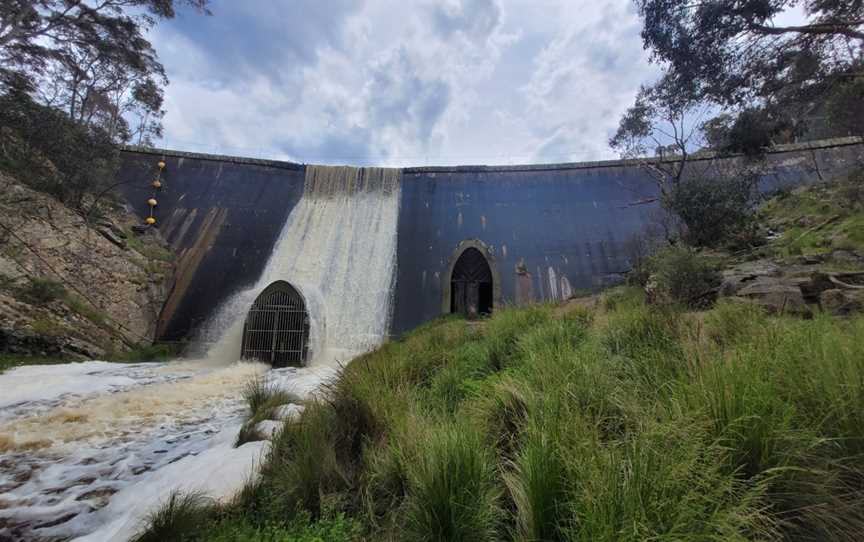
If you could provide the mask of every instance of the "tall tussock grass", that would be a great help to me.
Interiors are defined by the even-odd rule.
[[[834,319],[819,315],[809,321],[765,314],[753,306],[724,303],[704,312],[646,307],[638,290],[610,291],[594,309],[541,306],[502,310],[478,325],[450,317],[427,325],[350,363],[320,399],[309,404],[297,424],[288,426],[274,442],[260,476],[235,502],[219,510],[212,527],[195,527],[189,540],[207,540],[241,522],[238,533],[295,528],[298,522],[337,527],[350,539],[396,541],[433,540],[595,541],[860,540],[864,524],[864,318]],[[255,392],[256,404],[265,409],[270,400]]]
[[[246,422],[242,425],[235,442],[235,446],[240,446],[248,442],[258,440],[262,438],[255,429],[256,425],[263,420],[268,419],[277,407],[291,402],[298,403],[302,400],[296,395],[268,381],[264,377],[258,376],[246,383],[242,390],[243,397],[249,408]]]
[[[561,539],[567,519],[568,494],[566,466],[558,447],[558,440],[548,433],[542,432],[532,432],[510,466],[509,470],[502,475],[515,509],[514,518],[515,527],[512,535],[514,539],[528,541]]]
[[[420,455],[409,465],[409,487],[405,504],[405,533],[409,539],[426,541],[453,540],[482,542],[499,540],[499,489],[495,479],[495,468],[493,460],[487,449],[483,447],[477,433],[454,424],[434,429],[427,434]]]
[[[131,540],[135,542],[183,542],[206,526],[206,522],[210,519],[212,502],[205,496],[196,492],[183,492],[175,491],[154,511],[145,518],[146,529]]]

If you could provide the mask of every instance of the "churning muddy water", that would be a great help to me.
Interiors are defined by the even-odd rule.
[[[93,361],[63,365],[20,367],[0,375],[0,524],[0,540],[66,540],[80,537],[84,540],[125,540],[140,528],[143,517],[176,489],[202,490],[214,498],[230,496],[252,475],[254,465],[261,460],[266,444],[258,442],[232,448],[245,410],[241,391],[246,382],[262,374],[279,385],[306,396],[334,371],[323,368],[289,368],[270,370],[263,364],[238,362],[221,366],[205,361],[129,365]]]

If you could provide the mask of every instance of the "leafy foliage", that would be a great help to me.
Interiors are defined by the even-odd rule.
[[[663,200],[663,205],[681,219],[686,228],[682,233],[683,240],[695,247],[720,246],[726,244],[745,245],[758,243],[757,229],[755,220],[758,177],[757,173],[740,168],[737,174],[695,175],[680,182]]]
[[[653,301],[661,303],[678,303],[691,308],[702,308],[711,303],[713,290],[720,284],[720,276],[716,263],[685,246],[677,245],[666,247],[651,258],[649,265],[651,272]]]
[[[167,83],[163,68],[145,34],[157,19],[173,18],[177,4],[185,4],[205,12],[209,0],[112,0],[71,2],[64,0],[10,0],[0,4],[0,86],[33,92],[44,105],[66,112],[71,121],[90,127],[98,127],[112,140],[128,141],[135,134],[140,144],[161,133],[162,89]],[[137,118],[135,126],[129,126],[127,119]]]
[[[74,209],[85,211],[87,202],[92,202],[113,185],[113,174],[118,163],[117,151],[107,133],[98,128],[89,128],[73,121],[60,111],[38,104],[22,93],[12,92],[0,96],[0,168],[9,172],[33,188],[51,194]]]
[[[663,83],[673,94],[690,96],[695,101],[712,105],[723,112],[719,121],[708,127],[712,148],[754,154],[772,143],[789,142],[801,137],[816,138],[863,134],[860,119],[860,96],[861,48],[864,41],[864,3],[829,0],[723,0],[695,3],[673,0],[634,0],[644,22],[642,36],[645,48],[651,51],[653,61],[663,66],[666,79]],[[783,25],[778,22],[785,12],[803,8],[804,23],[796,25]],[[716,130],[725,126],[721,138]]]
[[[848,2],[833,0],[743,0],[724,0],[696,3],[679,0],[635,0],[644,22],[642,37],[646,48],[651,51],[653,60],[669,66],[677,81],[696,87],[698,95],[719,103],[738,104],[756,95],[771,94],[781,82],[794,82],[801,86],[818,79],[820,70],[833,67],[840,68],[853,61],[864,37],[864,4],[858,1]],[[779,14],[801,5],[807,20],[801,25],[782,25],[777,22]]]
[[[22,288],[21,295],[27,300],[38,305],[46,305],[53,301],[63,298],[66,294],[66,290],[64,286],[58,282],[47,279],[37,277],[30,280],[27,285]]]

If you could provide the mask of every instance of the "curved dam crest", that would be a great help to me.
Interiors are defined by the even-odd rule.
[[[242,292],[266,286],[263,277],[283,278],[275,272],[297,272],[318,283],[306,286],[313,303],[327,305],[322,287],[350,290],[357,307],[352,319],[375,312],[388,287],[392,301],[388,314],[376,313],[377,323],[365,331],[370,335],[398,335],[448,311],[453,266],[463,247],[471,244],[484,254],[494,277],[494,305],[564,299],[577,290],[597,289],[618,282],[630,266],[627,246],[653,218],[659,203],[655,182],[640,160],[517,166],[418,167],[386,170],[396,188],[388,192],[387,204],[373,211],[366,189],[355,190],[344,177],[335,188],[333,180],[349,171],[372,171],[378,168],[331,168],[283,162],[126,147],[119,175],[125,195],[139,213],[148,212],[149,183],[159,160],[167,162],[157,212],[160,231],[178,255],[173,289],[159,319],[157,340],[177,341],[200,337],[213,341],[218,334],[208,330],[211,315]],[[860,137],[779,146],[767,153],[761,187],[766,191],[843,175],[860,162],[864,151]],[[395,279],[374,273],[375,281],[362,277],[364,266],[378,265],[392,256],[377,244],[382,238],[395,239]],[[687,165],[689,174],[736,163],[741,157],[717,159],[703,155]],[[306,266],[323,255],[343,253],[351,245],[345,265],[321,261],[316,272]],[[278,243],[292,243],[293,259],[268,263]],[[298,219],[308,228],[308,244],[295,231],[289,240],[283,236]],[[310,188],[309,171],[335,175]],[[343,337],[351,333],[334,321],[327,335]],[[345,215],[334,210],[348,200],[357,208]],[[312,274],[320,272],[330,276],[311,279]],[[336,191],[324,199],[322,191]],[[393,231],[382,237],[382,229]]]

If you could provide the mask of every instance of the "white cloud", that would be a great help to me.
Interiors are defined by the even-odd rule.
[[[398,3],[374,0],[362,4],[306,1],[278,8],[259,2],[215,2],[213,18],[187,16],[156,29],[154,41],[172,81],[167,91],[164,145],[183,149],[290,159],[306,162],[404,165],[581,160],[611,157],[606,142],[622,111],[629,105],[639,84],[654,74],[641,48],[638,20],[628,0],[601,5],[560,1],[430,0]]]

